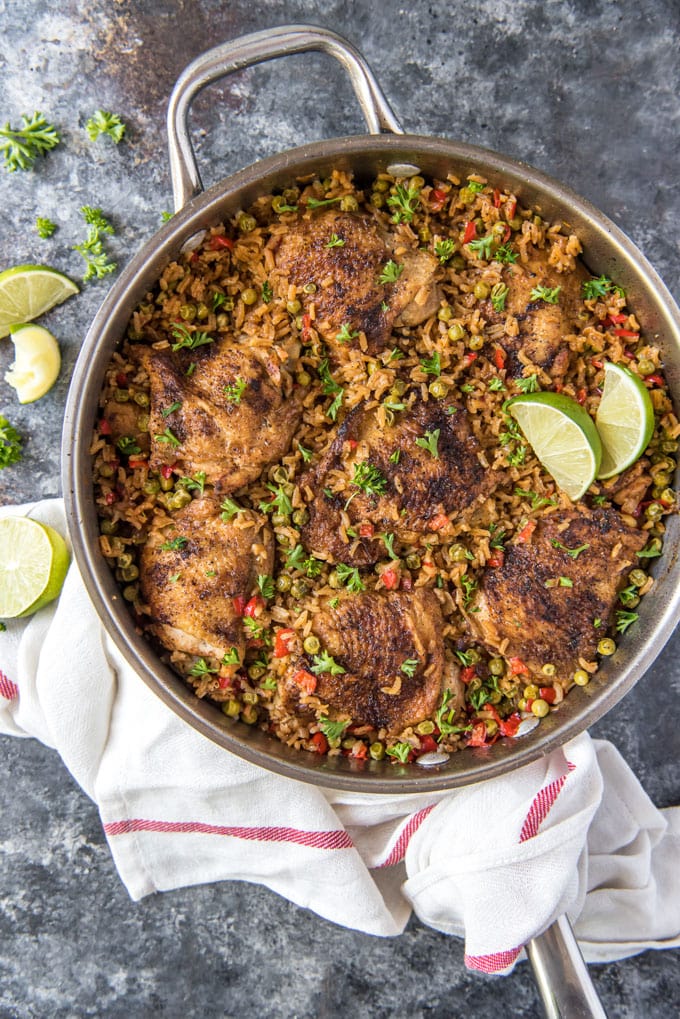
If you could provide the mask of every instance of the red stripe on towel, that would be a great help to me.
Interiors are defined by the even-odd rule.
[[[18,696],[19,690],[16,684],[12,681],[0,670],[0,695],[7,700],[13,700]]]
[[[568,775],[576,766],[566,760],[568,771],[539,791],[532,803],[523,825],[520,835],[520,843],[525,841],[537,835],[541,825],[550,811],[563,787]]]
[[[465,964],[467,968],[479,971],[488,974],[496,973],[505,969],[514,963],[522,950],[521,946],[513,949],[481,956],[471,956],[466,954],[464,958]]]
[[[305,831],[284,827],[249,827],[216,825],[199,822],[173,822],[134,818],[106,823],[103,828],[108,836],[112,836],[140,832],[217,835],[263,842],[286,842],[319,849],[348,849],[353,848],[352,840],[345,830],[318,831]]]
[[[388,867],[396,864],[402,861],[406,853],[411,838],[435,806],[436,805],[432,804],[411,815],[405,825],[402,829],[392,849],[386,859],[381,863],[376,866],[379,868]]]

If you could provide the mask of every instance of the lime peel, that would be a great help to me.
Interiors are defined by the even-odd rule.
[[[8,335],[12,326],[32,321],[69,297],[79,292],[79,287],[65,275],[46,265],[24,264],[9,268],[0,273],[0,338]]]
[[[602,461],[597,477],[603,480],[621,473],[637,461],[644,452],[654,432],[654,408],[648,391],[641,379],[626,367],[613,362],[606,362],[604,366],[605,380],[602,395],[596,416],[595,422],[603,447]]]
[[[602,452],[601,442],[595,425],[587,411],[571,398],[554,392],[541,392],[519,396],[507,401],[507,409],[519,425],[541,464],[551,475],[559,487],[575,502],[583,496],[594,480],[600,467]]]
[[[56,598],[61,591],[69,565],[70,557],[66,543],[59,533],[49,526],[26,517],[5,516],[0,519],[0,618],[13,618],[31,615]]]
[[[15,349],[15,359],[4,379],[16,390],[21,404],[34,402],[46,394],[53,386],[59,374],[61,366],[61,357],[58,344],[54,336],[47,330],[41,326],[33,324],[23,324],[10,327],[10,337]]]

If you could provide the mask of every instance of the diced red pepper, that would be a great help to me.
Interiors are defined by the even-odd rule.
[[[121,387],[128,386],[129,382],[127,375],[122,372],[116,373],[116,381],[117,385]]]
[[[438,745],[435,738],[432,735],[428,734],[419,737],[421,746],[416,752],[416,756],[420,756],[423,754],[437,751]]]
[[[232,676],[219,676],[218,682],[220,689],[225,689],[229,688],[232,684]]]
[[[515,712],[506,719],[499,722],[499,730],[502,736],[516,736],[521,721],[521,717],[519,713]]]
[[[301,316],[302,318],[301,339],[303,343],[307,342],[309,339],[309,333],[311,325],[311,317],[307,312]]]
[[[437,188],[433,188],[430,197],[430,206],[433,211],[440,211],[447,199],[447,193],[441,189]]]
[[[501,195],[500,190],[496,188],[493,192],[493,205],[497,208],[499,208],[501,204]]]
[[[584,404],[587,397],[587,392],[586,388],[582,388],[577,391],[576,398],[578,403],[582,405]]]
[[[638,331],[622,328],[617,328],[613,330],[616,336],[628,338],[638,338],[639,334]]]
[[[351,450],[355,450],[356,449],[358,445],[358,441],[354,439],[348,439],[348,444]]]
[[[257,595],[250,598],[246,604],[243,611],[243,615],[250,618],[254,618],[260,614],[265,604],[264,599],[258,595]]]
[[[167,480],[171,478],[173,473],[173,466],[169,465],[163,465],[161,468],[161,474],[163,478]]]
[[[515,198],[508,204],[507,215],[507,219],[512,219],[515,217],[517,206],[517,202]]]
[[[477,675],[476,670],[474,666],[465,666],[461,671],[460,675],[461,681],[467,684]]]
[[[591,364],[597,369],[602,369],[603,367],[603,362],[600,360],[595,358],[591,358]]]
[[[510,239],[512,232],[512,228],[508,225],[506,225],[505,230],[503,236],[503,243],[505,243]]]
[[[112,505],[117,501],[118,497],[117,493],[114,491],[108,491],[105,496],[105,503],[108,505]]]
[[[285,628],[278,631],[275,636],[273,655],[276,658],[282,658],[290,654],[290,642],[295,636],[295,630],[289,628]]]
[[[494,549],[492,555],[488,558],[487,564],[491,567],[496,568],[501,568],[504,564],[504,551],[500,549]]]
[[[366,760],[368,757],[368,749],[365,742],[358,740],[352,747],[350,753],[350,757],[360,760]]]
[[[477,352],[469,352],[465,354],[463,359],[467,365],[472,364],[478,357]]]
[[[371,523],[362,523],[359,528],[359,533],[360,537],[372,538],[374,534],[374,525]]]
[[[518,534],[516,540],[517,543],[526,543],[533,533],[536,527],[536,521],[530,520],[525,525]]]
[[[326,754],[329,746],[326,736],[321,732],[317,732],[312,735],[310,742],[314,745],[315,751],[320,754]]]
[[[399,572],[392,568],[389,568],[382,573],[381,578],[386,589],[391,590],[398,588],[400,580]]]
[[[449,525],[449,517],[445,514],[441,513],[434,516],[429,522],[429,526],[431,530],[439,530]]]
[[[557,693],[553,687],[540,687],[539,690],[540,698],[544,700],[549,704],[554,704],[557,697]]]
[[[619,325],[627,321],[628,316],[624,314],[612,314],[606,317],[603,324],[608,325],[612,325],[617,324]]]
[[[474,724],[471,734],[466,741],[466,745],[472,747],[481,747],[487,745],[487,732],[486,725],[482,720]]]
[[[317,677],[311,673],[305,670],[298,670],[293,676],[293,681],[303,689],[306,693],[311,694],[315,692],[317,684]]]
[[[133,469],[144,468],[148,466],[148,461],[145,459],[132,459],[132,458],[128,460],[128,466]]]
[[[225,248],[233,252],[234,248],[234,240],[223,235],[215,235],[210,240],[207,246],[209,250],[213,250],[213,251]]]
[[[646,381],[648,381],[658,386],[664,386],[664,380],[662,376],[657,374],[653,374],[646,377]]]
[[[232,598],[232,602],[235,614],[238,616],[243,616],[245,607],[248,599],[244,596],[240,595]]]
[[[522,660],[518,657],[509,658],[510,668],[511,675],[517,675],[528,674],[529,670]]]
[[[477,231],[476,222],[473,220],[466,223],[464,232],[463,237],[463,243],[466,244],[475,239]]]
[[[198,253],[194,250],[189,257],[189,261],[193,264],[197,263],[199,261],[199,257]]]
[[[99,424],[99,430],[100,434],[105,435],[111,435],[111,426],[109,422],[104,418],[102,418]]]
[[[494,354],[493,356],[495,365],[498,370],[502,370],[505,366],[507,355],[505,350],[499,346],[494,349]]]

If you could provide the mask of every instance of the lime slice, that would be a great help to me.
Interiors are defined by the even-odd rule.
[[[583,496],[596,477],[602,456],[601,444],[596,427],[589,415],[580,405],[567,396],[551,392],[542,392],[515,397],[508,402],[507,409],[518,423],[541,463],[572,501],[577,501]]]
[[[49,267],[29,264],[12,267],[0,273],[0,338],[9,334],[10,326],[31,321],[79,291],[77,285],[61,273]]]
[[[49,331],[38,325],[32,324],[22,324],[10,328],[10,337],[15,349],[15,362],[5,374],[5,380],[15,389],[22,404],[33,402],[46,394],[57,379],[61,365],[61,358],[57,341]]]
[[[622,472],[640,457],[648,445],[654,430],[654,411],[649,393],[641,379],[625,367],[608,361],[604,366],[605,380],[601,399],[595,421],[603,449],[603,454],[598,478],[605,479]]]
[[[57,597],[63,585],[69,565],[69,552],[63,539],[53,528],[25,517],[6,516],[0,519],[0,618],[11,618],[30,615]]]

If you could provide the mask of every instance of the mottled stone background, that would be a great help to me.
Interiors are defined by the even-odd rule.
[[[78,279],[82,262],[71,246],[85,237],[79,205],[101,206],[118,228],[110,247],[121,266],[154,233],[171,201],[164,127],[166,100],[177,74],[196,54],[215,43],[249,31],[289,23],[309,22],[338,30],[363,50],[407,130],[462,139],[519,157],[562,179],[612,217],[651,260],[675,295],[680,294],[680,183],[678,160],[680,144],[680,9],[676,0],[486,0],[398,4],[365,0],[272,0],[224,2],[0,0],[0,123],[40,109],[59,126],[65,143],[25,174],[0,174],[0,267],[32,261],[49,263]],[[95,810],[50,751],[31,742],[3,739],[0,748],[3,773],[0,829],[0,1017],[170,1016],[333,1017],[353,1013],[374,1017],[536,1016],[541,1013],[526,965],[504,980],[489,980],[464,971],[462,945],[413,922],[401,938],[384,941],[338,929],[259,888],[236,883],[177,891],[132,904],[116,877]],[[306,55],[247,71],[202,95],[191,122],[207,184],[267,154],[310,140],[363,131],[358,108],[341,70],[321,55]],[[659,806],[679,802],[680,637],[678,633],[628,699],[595,728],[617,744]],[[70,372],[90,320],[110,285],[110,276],[44,318],[61,342],[65,368],[54,390],[37,405],[19,408],[10,389],[0,381],[0,408],[27,437],[25,460],[0,475],[0,504],[59,493],[59,435]],[[609,1014],[624,1019],[666,1019],[680,1009],[679,953],[665,951],[592,969]],[[119,111],[129,125],[125,142],[116,148],[106,139],[90,144],[82,126],[97,106]],[[33,228],[36,215],[48,215],[60,224],[53,239],[41,242]],[[0,341],[0,376],[11,361],[10,344]]]

